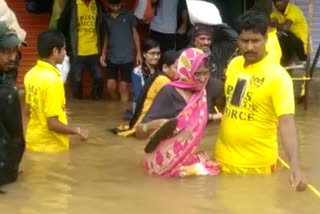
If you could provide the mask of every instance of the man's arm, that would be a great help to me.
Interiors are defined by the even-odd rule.
[[[181,35],[185,34],[187,30],[188,20],[188,14],[186,9],[184,9],[181,14],[181,18],[182,22],[181,25],[178,30],[177,33]]]
[[[101,66],[105,67],[107,66],[106,61],[106,57],[108,44],[108,40],[106,36],[105,37],[103,43],[101,54],[100,58],[100,62]]]
[[[133,38],[137,54],[136,61],[136,62],[138,65],[142,63],[141,49],[140,44],[140,39],[139,34],[136,27],[133,27]]]
[[[51,117],[47,118],[47,125],[49,130],[60,134],[77,135],[82,139],[80,140],[87,140],[88,138],[88,132],[87,130],[83,130],[79,127],[75,128],[76,127],[71,127],[67,125],[63,124],[59,121],[57,116],[53,117]]]
[[[277,28],[277,30],[282,31],[288,31],[290,28],[292,24],[292,21],[287,19],[286,19],[284,23],[280,23],[275,19],[271,19],[270,21],[270,25],[273,27]]]
[[[306,189],[307,185],[306,179],[304,175],[299,166],[298,149],[297,135],[295,123],[293,115],[283,115],[278,117],[279,124],[279,128],[281,140],[282,143],[286,154],[288,158],[290,167],[290,181],[292,186],[298,191],[300,191]]]

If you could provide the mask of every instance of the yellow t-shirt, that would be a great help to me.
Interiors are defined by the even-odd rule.
[[[60,134],[50,131],[47,125],[47,118],[57,116],[60,122],[67,125],[67,119],[65,109],[65,96],[64,87],[60,77],[59,71],[55,67],[48,63],[40,60],[38,60],[37,65],[32,68],[26,75],[24,79],[25,91],[25,99],[26,103],[29,107],[30,113],[30,118],[26,130],[26,146],[29,150],[41,152],[56,152],[70,149],[69,148],[69,139],[68,135]]]
[[[226,106],[221,123],[217,140],[214,150],[214,158],[221,162],[232,166],[252,168],[261,167],[268,167],[275,164],[277,159],[277,132],[278,116],[289,114],[294,114],[294,107],[295,109],[292,81],[286,70],[269,57],[265,57],[260,61],[244,68],[244,58],[240,56],[232,60],[227,69],[225,86]],[[239,79],[243,80],[244,90],[237,89],[236,84]]]
[[[78,31],[78,55],[81,56],[86,56],[96,54],[98,53],[97,42],[96,24],[97,12],[97,8],[95,0],[91,0],[88,6],[82,1],[84,0],[76,0],[77,8]]]
[[[280,64],[281,61],[282,53],[281,49],[277,35],[277,31],[276,28],[271,28],[268,33],[267,36],[266,50],[268,54],[269,58],[270,57],[276,62]]]
[[[287,7],[284,14],[278,11],[273,11],[270,15],[270,19],[275,19],[281,24],[285,22],[285,20],[289,20],[293,22],[292,23],[289,29],[289,31],[290,31],[298,37],[303,42],[304,46],[305,54],[307,50],[307,42],[308,28],[306,20],[302,11],[296,6],[290,3],[288,3]]]
[[[163,87],[163,86],[169,82],[170,82],[170,80],[167,76],[161,75],[159,75],[152,84],[148,91],[146,96],[141,114],[141,118],[139,119],[142,119],[151,106],[154,99],[159,92]]]

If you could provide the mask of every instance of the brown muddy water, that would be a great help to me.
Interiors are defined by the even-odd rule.
[[[123,112],[127,107],[117,102],[103,101],[96,102],[90,101],[69,101],[68,107],[72,112],[71,124],[87,127],[90,132],[90,140],[86,143],[80,142],[77,137],[71,137],[71,148],[69,152],[54,154],[42,154],[26,152],[21,165],[22,173],[16,183],[1,188],[7,194],[0,194],[0,214],[103,214],[107,213],[154,214],[173,213],[182,214],[257,214],[313,214],[320,213],[320,200],[309,190],[300,193],[294,192],[288,183],[288,171],[279,164],[275,174],[270,176],[258,176],[220,175],[216,177],[193,177],[181,179],[162,179],[149,177],[143,173],[141,163],[145,141],[139,141],[132,138],[120,138],[106,131],[106,129],[122,123],[121,117]],[[296,118],[299,134],[301,165],[307,176],[309,182],[320,190],[320,160],[319,156],[320,148],[320,82],[318,78],[312,84],[310,104],[308,112],[303,110],[303,105],[297,105]],[[211,155],[213,145],[219,124],[209,124],[200,147],[205,150]]]

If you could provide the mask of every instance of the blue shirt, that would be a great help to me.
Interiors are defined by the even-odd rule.
[[[135,18],[133,14],[128,10],[123,8],[117,17],[113,18],[110,14],[106,13],[104,15],[105,25],[104,27],[108,41],[108,61],[115,64],[123,64],[128,63],[133,61],[133,47],[132,43],[133,39],[133,29],[135,26]]]

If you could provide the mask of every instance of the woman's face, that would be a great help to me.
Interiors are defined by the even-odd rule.
[[[209,78],[210,74],[209,72],[209,68],[208,68],[203,65],[202,65],[195,71],[194,75],[194,79],[195,81],[200,83],[204,85],[206,84]]]
[[[159,63],[160,55],[161,57],[160,47],[157,47],[153,48],[149,50],[143,54],[144,58],[146,64],[153,66],[155,66]]]
[[[175,80],[177,77],[177,70],[178,60],[177,60],[171,65],[166,65],[166,63],[163,67],[163,72],[168,76],[170,80]]]

